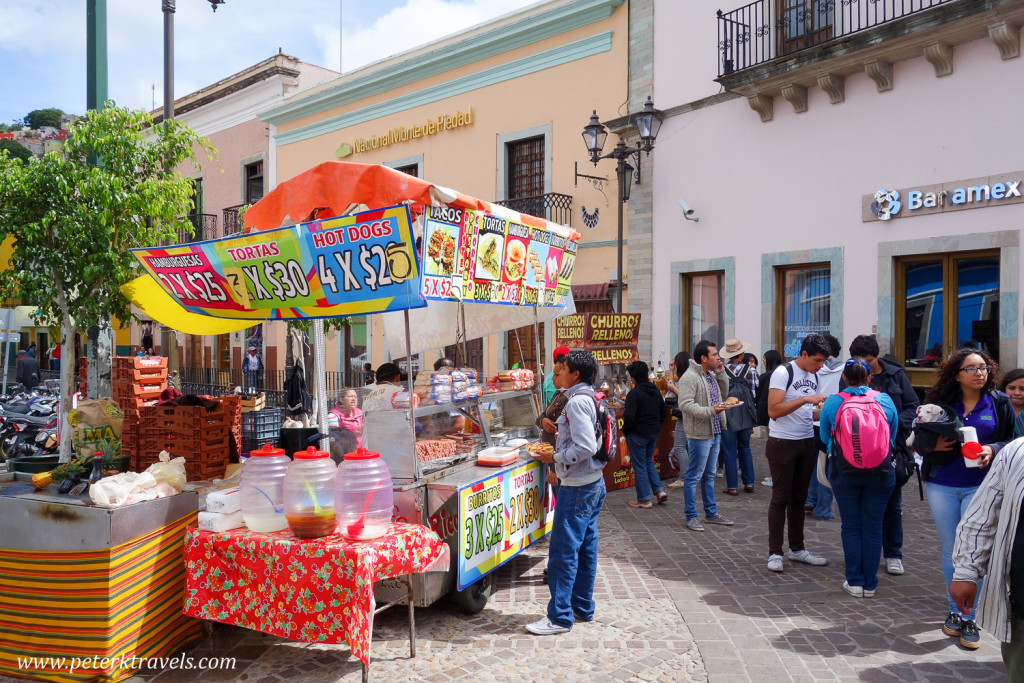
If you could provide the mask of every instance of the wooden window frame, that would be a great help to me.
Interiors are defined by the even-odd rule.
[[[957,345],[958,310],[956,306],[948,308],[952,302],[957,301],[958,277],[957,261],[984,258],[994,258],[999,262],[1000,274],[1003,266],[999,249],[978,250],[926,253],[894,257],[895,285],[894,289],[893,352],[900,364],[904,366],[905,371],[913,386],[918,387],[930,387],[934,385],[937,368],[906,367],[906,268],[906,264],[941,261],[943,270],[943,358]]]
[[[720,344],[724,344],[725,333],[724,328],[725,288],[726,271],[722,270],[702,271],[681,273],[681,285],[682,289],[680,319],[682,326],[683,349],[689,353],[693,352],[692,321],[693,306],[692,293],[692,281],[696,278],[710,276],[718,276],[720,280],[720,289],[718,313],[720,320],[719,324],[721,340],[708,340]]]
[[[785,277],[788,272],[821,268],[828,268],[830,281],[832,277],[832,263],[828,261],[814,262],[779,265],[774,266],[774,287],[775,295],[773,304],[774,308],[773,314],[774,328],[773,334],[774,342],[774,347],[786,359],[784,352],[785,344]],[[830,284],[830,307],[832,293]]]
[[[506,143],[506,188],[505,197],[510,200],[543,195],[545,191],[546,181],[546,138],[543,134],[510,141]],[[539,157],[534,159],[537,153],[532,153],[529,163],[540,162],[540,171],[539,175],[532,173],[528,176],[535,179],[539,178],[539,183],[535,180],[530,183],[531,187],[537,187],[536,191],[516,191],[516,180],[522,176],[515,175],[513,171],[516,163],[515,154],[515,149],[524,145],[535,145],[539,147]]]

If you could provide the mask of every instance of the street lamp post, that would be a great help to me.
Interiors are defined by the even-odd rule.
[[[633,157],[639,169],[641,151],[648,156],[653,149],[662,121],[661,113],[654,108],[652,99],[649,95],[641,112],[635,118],[639,136],[639,143],[637,147],[627,146],[622,136],[611,152],[601,155],[608,135],[607,128],[600,122],[595,109],[588,124],[582,134],[592,162],[596,166],[600,160],[612,158],[617,161],[616,173],[618,181],[618,223],[616,288],[617,312],[622,312],[623,268],[623,205],[629,200],[634,167],[627,161]]]

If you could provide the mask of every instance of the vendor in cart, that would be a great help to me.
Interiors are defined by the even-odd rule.
[[[392,399],[395,394],[402,390],[401,381],[401,369],[393,363],[387,362],[378,367],[375,373],[376,383],[374,387],[366,396],[363,403],[363,413],[397,409]]]
[[[439,413],[423,418],[423,430],[429,438],[439,438],[453,434],[464,433],[466,421],[462,413],[454,409],[444,413]],[[433,368],[435,372],[454,369],[455,365],[451,359],[442,357],[435,362]]]

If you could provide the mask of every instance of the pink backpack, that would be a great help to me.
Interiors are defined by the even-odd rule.
[[[833,452],[842,471],[848,474],[886,474],[893,466],[890,438],[890,427],[883,408],[875,399],[879,392],[870,389],[865,395],[861,396],[843,392],[838,393],[843,400],[836,413],[832,434]]]

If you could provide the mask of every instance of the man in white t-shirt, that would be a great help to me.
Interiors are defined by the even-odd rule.
[[[813,408],[827,398],[820,392],[818,372],[828,357],[828,345],[820,336],[813,335],[803,338],[799,358],[775,369],[770,379],[768,401],[769,437],[766,444],[766,454],[773,482],[768,518],[769,534],[769,552],[768,569],[775,572],[783,571],[782,543],[784,530],[788,517],[789,559],[817,566],[827,565],[826,559],[807,550],[804,546],[804,505],[810,480],[816,465],[818,449],[813,429]]]
[[[842,349],[840,341],[832,335],[822,335],[828,349],[829,356],[824,365],[818,372],[819,383],[818,392],[827,397],[839,392],[841,375],[845,365],[841,357]],[[830,487],[819,482],[818,477],[815,473],[811,478],[804,507],[805,511],[812,512],[817,520],[830,520],[834,518],[833,503],[834,497]]]
[[[376,371],[376,386],[364,398],[362,409],[364,413],[377,411],[394,409],[392,398],[394,394],[402,390],[400,383],[401,377],[401,369],[393,363],[384,363]]]

